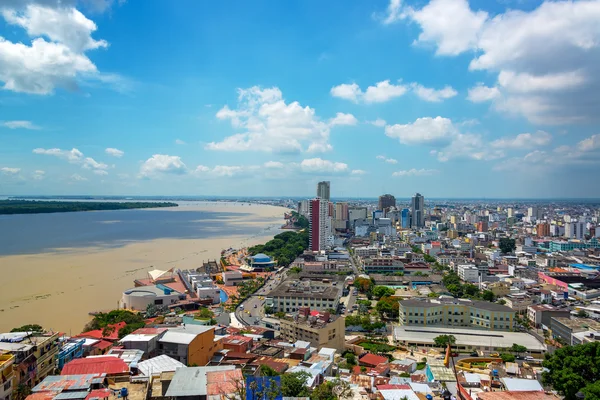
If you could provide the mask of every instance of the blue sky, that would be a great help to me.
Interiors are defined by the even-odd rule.
[[[434,0],[428,1],[210,1],[3,0],[0,9],[0,194],[263,195],[313,196],[317,180],[331,180],[333,197],[376,196],[387,191],[403,198],[417,191],[432,197],[599,197],[600,133],[598,122],[600,75],[600,1],[563,2]]]

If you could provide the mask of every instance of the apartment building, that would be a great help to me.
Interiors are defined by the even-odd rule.
[[[368,274],[373,273],[385,273],[404,272],[404,263],[400,259],[392,257],[372,257],[364,259],[363,264],[364,271]]]
[[[14,375],[13,366],[15,358],[12,354],[4,353],[0,352],[0,400],[11,400],[13,391],[13,381]]]
[[[374,257],[378,256],[379,252],[379,251],[378,247],[374,246],[366,246],[364,247],[358,247],[354,248],[354,254],[359,257],[364,258],[370,257]]]
[[[285,281],[267,295],[265,305],[273,308],[275,312],[296,312],[301,307],[309,307],[316,310],[323,311],[331,309],[336,310],[342,293],[342,288],[335,284],[319,283],[312,281]]]
[[[503,305],[482,301],[448,298],[450,299],[417,299],[403,300],[399,302],[399,325],[426,326],[470,327],[479,329],[508,331],[513,330],[515,311]]]
[[[570,318],[570,311],[568,310],[558,308],[549,304],[540,304],[538,305],[532,305],[527,308],[527,313],[528,319],[535,328],[542,328],[542,324],[543,325],[549,328],[550,326],[551,318],[555,317],[560,318]]]
[[[525,293],[510,293],[502,298],[505,302],[506,306],[519,313],[523,313],[527,312],[527,308],[533,304],[533,300],[530,296]]]
[[[452,263],[454,263],[454,265],[466,264],[469,260],[465,257],[460,255],[446,254],[438,254],[440,255],[436,256],[436,260],[439,264],[444,266],[448,266]]]
[[[465,264],[461,265],[458,265],[458,274],[460,279],[466,282],[478,282],[479,278],[479,270],[476,265],[470,264]]]
[[[312,347],[319,348],[325,347],[334,348],[340,352],[344,352],[345,317],[333,315],[326,311],[325,312],[311,311],[309,307],[301,307],[298,312],[294,314],[292,318],[280,320],[280,334],[283,339],[294,342],[300,340],[310,342]]]

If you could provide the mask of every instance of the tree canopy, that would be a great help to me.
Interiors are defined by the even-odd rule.
[[[69,201],[9,200],[0,200],[0,214],[27,214],[46,213],[69,212],[104,210],[136,209],[147,208],[177,207],[178,203],[164,202],[84,202]]]
[[[310,394],[306,384],[310,375],[304,371],[293,373],[288,373],[281,375],[281,390],[283,397],[306,397]]]
[[[279,266],[288,266],[300,255],[307,249],[309,244],[308,231],[304,230],[299,232],[289,231],[278,234],[271,240],[264,244],[254,246],[249,248],[250,255],[255,255],[259,253],[263,253],[272,257],[276,260]]]
[[[17,328],[13,328],[10,332],[42,332],[44,331],[43,327],[37,324],[28,324]]]
[[[576,400],[576,393],[581,391],[586,395],[584,399],[597,399],[600,397],[592,397],[600,395],[600,385],[596,382],[600,382],[600,342],[594,342],[573,346],[567,346],[557,349],[553,354],[547,353],[542,365],[549,370],[542,372],[542,379],[544,384],[550,385],[561,394],[565,396],[565,400]]]
[[[455,336],[451,335],[439,335],[434,338],[434,344],[439,347],[446,347],[448,344],[453,345],[457,342]]]
[[[372,291],[372,293],[373,297],[378,298],[386,297],[387,296],[391,296],[395,294],[395,290],[389,287],[385,286],[375,286]]]
[[[516,249],[516,243],[515,239],[507,238],[501,238],[499,242],[499,247],[502,253],[507,254],[505,253],[510,253]]]

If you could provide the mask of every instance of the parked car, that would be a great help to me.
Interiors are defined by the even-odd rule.
[[[478,352],[475,351],[469,354],[471,355],[469,356],[473,357],[477,357],[479,356]]]

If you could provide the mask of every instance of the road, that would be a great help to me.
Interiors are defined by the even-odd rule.
[[[265,296],[281,283],[285,276],[285,271],[280,272],[282,273],[272,275],[265,283],[266,284],[254,294],[246,299],[235,311],[235,315],[239,322],[245,325],[256,325],[264,316],[264,310]],[[260,299],[261,296],[264,299]],[[243,305],[243,310],[241,306],[241,305]]]
[[[357,266],[356,265],[354,257],[356,256],[352,255],[350,257],[351,266],[353,270],[355,277],[357,277],[359,273],[359,270]]]

